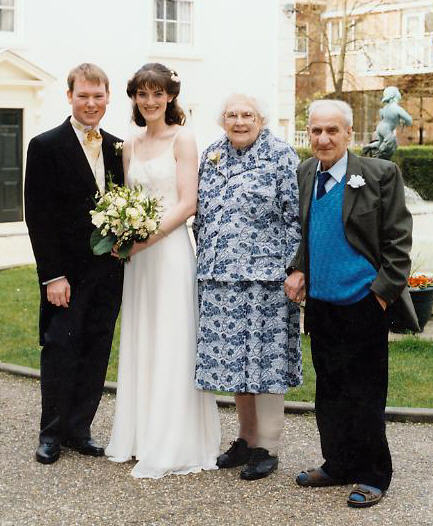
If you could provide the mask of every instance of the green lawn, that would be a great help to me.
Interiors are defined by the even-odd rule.
[[[33,265],[0,271],[0,361],[37,368],[39,368],[38,319],[39,293],[36,274]],[[433,407],[433,342],[426,342],[414,337],[408,337],[400,341],[390,343],[390,379],[387,405],[392,406],[423,407]],[[314,401],[314,371],[312,367],[309,341],[308,337],[303,337],[304,384],[301,388],[291,389],[286,397],[288,400],[305,401]],[[107,377],[108,380],[116,381],[119,340],[119,322],[116,329]]]

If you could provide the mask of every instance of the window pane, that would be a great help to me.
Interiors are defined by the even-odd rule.
[[[8,31],[13,32],[14,30],[14,12],[10,10],[8,10],[0,9],[0,31]]]
[[[177,20],[177,1],[175,0],[166,0],[166,19],[169,20]]]
[[[164,42],[164,22],[156,22],[156,41],[159,42]]]
[[[178,4],[178,19],[183,22],[191,22],[192,3],[189,1],[179,1]]]
[[[191,33],[191,25],[189,24],[181,23],[183,24],[179,24],[179,37],[178,41],[182,43],[190,43],[192,42]]]
[[[175,42],[177,41],[176,36],[176,28],[177,24],[174,22],[167,22],[166,25],[166,37],[165,41],[168,42]]]
[[[163,19],[164,17],[164,0],[155,0],[156,8],[156,18],[159,19]]]

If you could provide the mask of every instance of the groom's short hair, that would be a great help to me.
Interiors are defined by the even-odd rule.
[[[80,77],[82,77],[89,82],[93,82],[97,84],[103,83],[107,93],[109,90],[109,80],[105,72],[98,66],[94,64],[90,63],[82,63],[71,70],[68,75],[67,82],[69,91],[73,92],[75,80]]]

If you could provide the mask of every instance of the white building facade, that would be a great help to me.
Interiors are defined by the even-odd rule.
[[[147,62],[160,62],[177,71],[182,81],[181,103],[196,134],[200,150],[222,134],[215,121],[222,97],[231,92],[249,92],[265,100],[269,107],[273,131],[291,141],[294,133],[294,66],[292,53],[294,38],[294,17],[287,13],[281,0],[106,0],[37,0],[0,0],[0,224],[20,223],[23,219],[22,191],[26,148],[31,137],[61,123],[71,113],[66,98],[66,77],[71,68],[82,62],[94,62],[105,70],[111,81],[111,101],[101,126],[120,137],[126,137],[131,133],[130,102],[126,94],[126,82],[140,66]]]

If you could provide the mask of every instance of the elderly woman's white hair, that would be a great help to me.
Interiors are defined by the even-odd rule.
[[[225,97],[222,101],[218,112],[217,123],[222,127],[224,127],[224,114],[229,103],[235,100],[241,99],[245,101],[253,107],[262,120],[264,127],[269,121],[269,113],[267,105],[264,101],[257,97],[247,93],[231,93]]]
[[[316,100],[311,103],[309,107],[308,114],[308,121],[310,124],[312,114],[318,110],[322,108],[327,108],[331,107],[337,110],[343,116],[345,121],[348,126],[353,126],[353,112],[351,107],[345,101],[334,99],[322,99],[320,100]]]

